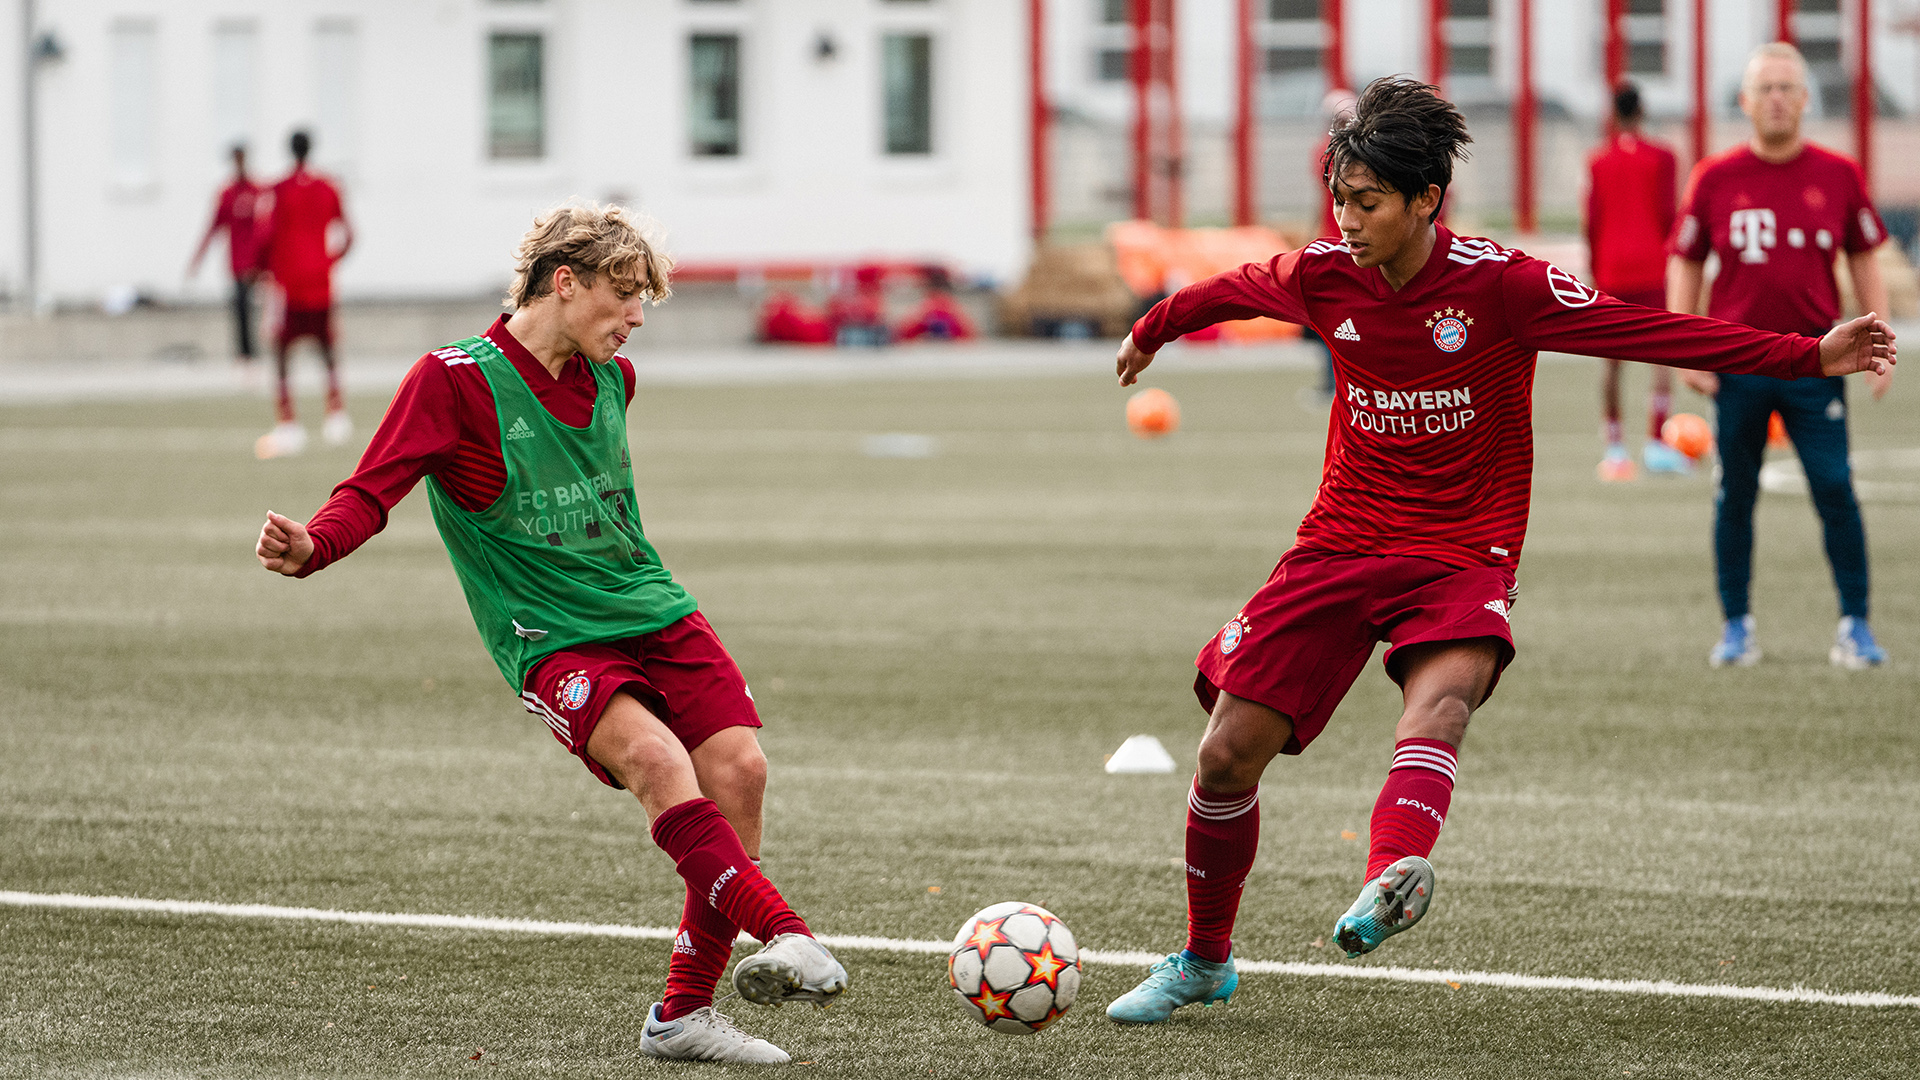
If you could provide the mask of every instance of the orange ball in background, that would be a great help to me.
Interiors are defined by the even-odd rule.
[[[1703,458],[1711,449],[1713,442],[1711,430],[1707,422],[1700,416],[1689,413],[1677,413],[1667,419],[1661,429],[1661,439],[1674,449],[1693,459]]]
[[[1179,406],[1173,396],[1160,388],[1145,388],[1132,395],[1127,402],[1126,417],[1129,428],[1139,438],[1156,438],[1176,430],[1180,421]]]

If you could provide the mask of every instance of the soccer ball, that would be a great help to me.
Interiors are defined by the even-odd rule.
[[[1065,1013],[1077,995],[1081,970],[1080,954],[1071,931],[1053,914],[1037,905],[1006,901],[985,908],[968,920],[957,934],[948,965],[949,982],[969,1015],[995,1031],[1013,1034],[1033,1034],[1045,1028]]]

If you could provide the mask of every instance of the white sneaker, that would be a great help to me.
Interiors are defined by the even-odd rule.
[[[255,441],[255,456],[262,460],[299,455],[306,447],[307,435],[304,428],[296,422],[281,423]]]
[[[640,1041],[640,1052],[653,1057],[677,1060],[721,1061],[758,1064],[784,1064],[791,1061],[789,1054],[765,1040],[747,1035],[736,1027],[728,1017],[707,1005],[670,1022],[659,1020],[660,1004],[656,1003],[649,1010]]]
[[[327,414],[322,427],[323,440],[330,446],[341,446],[350,441],[354,431],[354,424],[345,409],[331,411]]]
[[[747,1000],[764,1005],[776,1005],[791,1001],[807,1001],[822,1007],[829,1005],[847,988],[848,978],[844,967],[816,940],[804,934],[787,933],[778,935],[758,952],[736,964],[733,979],[736,991]]]

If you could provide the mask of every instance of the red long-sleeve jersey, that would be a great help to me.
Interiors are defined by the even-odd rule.
[[[506,476],[498,417],[490,385],[471,358],[427,353],[404,378],[352,476],[341,482],[306,526],[316,550],[297,576],[305,577],[346,556],[386,526],[389,511],[425,476],[435,476],[458,505],[476,513],[493,503],[504,489]],[[512,336],[502,315],[484,335],[503,352],[549,412],[562,423],[581,428],[591,422],[597,386],[584,356],[569,357],[557,380]],[[617,355],[629,405],[635,393],[635,372],[625,357]]]
[[[1768,333],[1715,320],[1629,305],[1592,289],[1557,267],[1484,239],[1460,237],[1442,226],[1427,264],[1396,293],[1379,270],[1357,268],[1343,242],[1326,240],[1195,283],[1158,304],[1133,326],[1134,342],[1147,353],[1214,322],[1262,316],[1312,326],[1332,350],[1337,389],[1320,490],[1297,535],[1300,546],[1334,552],[1423,556],[1457,566],[1516,565],[1525,539],[1532,468],[1531,388],[1538,349],[1788,378],[1819,374],[1818,339]]]

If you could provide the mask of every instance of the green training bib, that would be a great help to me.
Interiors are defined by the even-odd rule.
[[[624,408],[624,382],[615,363],[587,364],[597,384],[592,419],[584,429],[563,424],[547,411],[509,359],[486,337],[470,337],[435,353],[445,359],[471,358],[489,383],[497,413],[507,480],[500,497],[477,514],[460,507],[433,476],[427,481],[432,512],[483,641],[506,680],[519,692],[530,669],[543,657],[567,647],[632,637],[658,630],[697,610],[697,603],[672,578],[643,532],[636,506]]]

